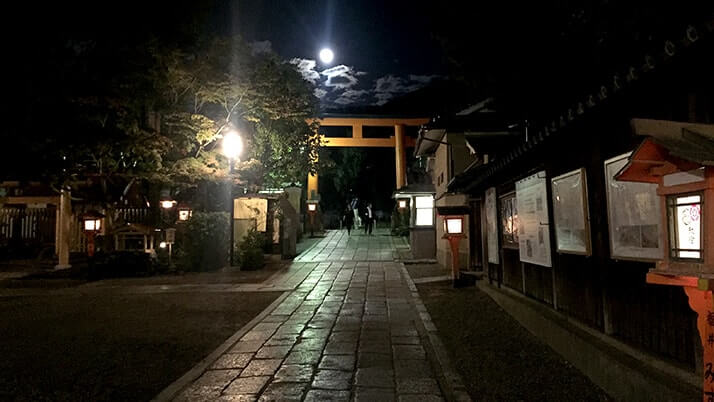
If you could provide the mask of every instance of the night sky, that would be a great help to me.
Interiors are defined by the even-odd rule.
[[[340,108],[360,105],[381,105],[398,96],[423,87],[445,73],[445,68],[439,45],[427,27],[431,24],[429,17],[413,7],[414,2],[396,1],[344,1],[320,0],[275,1],[246,0],[223,4],[216,15],[226,19],[220,25],[232,28],[232,34],[238,34],[258,49],[271,49],[283,58],[296,64],[306,77],[318,86],[317,94],[326,108]],[[321,47],[329,47],[335,52],[335,60],[329,65],[322,64],[317,56]]]

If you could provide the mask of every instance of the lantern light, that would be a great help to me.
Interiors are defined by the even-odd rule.
[[[162,200],[161,203],[161,207],[165,209],[169,209],[173,207],[176,203],[176,201],[172,200]]]
[[[163,241],[159,243],[159,247],[163,249],[167,247],[167,243]]]
[[[93,233],[101,231],[102,222],[102,218],[105,216],[100,213],[95,211],[90,211],[82,215],[83,227],[85,232],[91,232]]]
[[[97,219],[91,218],[93,219],[85,219],[84,222],[84,230],[87,231],[97,231],[101,230],[101,219]]]
[[[178,213],[178,217],[179,221],[188,221],[192,216],[192,211],[190,208],[186,207],[180,207]]]
[[[307,206],[309,212],[315,212],[316,210],[317,204],[313,203],[309,203]]]
[[[397,202],[400,204],[398,204],[400,209],[405,209],[407,206],[407,201],[405,199],[401,199]]]
[[[460,216],[445,216],[444,219],[444,232],[448,235],[459,235],[463,234],[463,218]]]

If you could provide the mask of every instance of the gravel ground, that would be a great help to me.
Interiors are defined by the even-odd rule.
[[[607,394],[550,348],[532,335],[505,312],[487,295],[475,288],[453,289],[448,281],[417,285],[420,295],[432,318],[446,347],[455,369],[460,373],[470,395],[475,400],[573,401],[609,401]]]
[[[77,295],[0,298],[0,400],[37,401],[93,401],[116,400],[134,401],[149,400],[196,364],[277,298],[280,293],[214,293],[202,292],[138,295],[87,295],[78,291]]]
[[[442,266],[436,263],[430,264],[423,264],[405,264],[405,266],[410,275],[412,279],[416,279],[421,278],[447,275],[451,275],[451,271],[446,269]]]

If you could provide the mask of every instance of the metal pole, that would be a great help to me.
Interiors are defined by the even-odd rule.
[[[232,176],[234,163],[233,158],[229,158],[229,191],[230,213],[230,261],[229,261],[231,268],[234,264],[234,203],[232,191],[233,185],[232,180]]]

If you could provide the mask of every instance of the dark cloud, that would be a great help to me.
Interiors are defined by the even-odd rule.
[[[250,43],[251,50],[253,54],[271,53],[273,52],[272,45],[271,41],[267,40],[262,40],[264,41],[257,41]]]
[[[395,97],[399,95],[415,91],[425,86],[438,76],[434,75],[410,75],[406,78],[389,74],[379,78],[376,81],[373,89],[375,101],[374,104],[379,105],[383,105]]]

